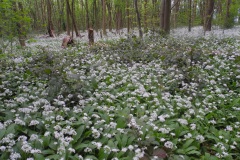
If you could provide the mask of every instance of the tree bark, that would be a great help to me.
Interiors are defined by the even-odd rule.
[[[72,12],[70,8],[69,0],[66,0],[66,5],[69,12],[71,16],[72,22],[73,28],[74,26],[75,32],[77,37],[81,35],[78,33],[78,32],[76,24],[74,12],[72,7]]]
[[[106,2],[108,11],[109,25],[108,24],[109,27],[109,31],[112,32],[112,10],[111,12],[112,9],[110,1],[108,1]]]
[[[211,31],[212,25],[212,20],[214,9],[214,0],[208,0],[206,4],[206,12],[204,22],[204,31]]]
[[[130,18],[129,9],[130,5],[129,7],[129,1],[125,2],[128,3],[126,5],[126,9],[127,23],[127,31],[129,34],[130,30]]]
[[[67,35],[71,36],[70,35],[70,25],[71,27],[70,22],[70,12],[68,6],[67,8],[67,3],[66,6],[66,15],[67,23],[66,27],[67,31]],[[66,0],[66,4],[67,2],[67,0]]]
[[[89,45],[93,45],[94,43],[94,31],[91,27],[90,29],[89,27],[88,32]]]
[[[86,19],[87,29],[91,28],[90,27],[89,13],[88,6],[88,0],[86,0],[85,3],[86,15]]]
[[[25,47],[26,45],[25,41],[26,37],[26,33],[23,32],[25,32],[24,29],[25,31],[23,24],[22,25],[23,21],[22,23],[20,19],[17,23],[17,30],[18,34],[19,42],[22,47]],[[15,11],[19,10],[21,14],[21,20],[23,17],[23,11],[24,13],[23,9],[23,6],[21,2],[15,2],[15,7],[14,5]]]
[[[192,0],[188,0],[188,10],[189,14],[188,17],[189,15],[188,20],[188,31],[191,32],[192,24]]]
[[[225,22],[224,28],[230,28],[231,27],[231,23],[230,20],[231,22],[230,17],[230,6],[232,2],[232,0],[227,0],[227,4],[226,13],[225,20],[224,24]]]
[[[55,37],[54,32],[54,30],[52,20],[52,13],[51,4],[50,0],[47,0],[47,7],[48,17],[47,15],[48,19],[48,33],[50,37]]]
[[[106,27],[106,4],[105,0],[102,0],[102,28],[104,37],[106,34],[107,36]]]
[[[163,31],[167,34],[171,33],[170,32],[170,24],[171,8],[171,0],[162,0],[162,4],[160,5],[162,5],[161,9],[162,7],[161,14],[161,26],[160,26],[162,30]]]
[[[137,13],[137,19],[138,25],[139,35],[142,39],[143,35],[141,27],[141,19],[140,14],[138,9],[138,5],[137,1],[139,0],[134,0],[136,15]]]

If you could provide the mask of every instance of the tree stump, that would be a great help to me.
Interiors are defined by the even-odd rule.
[[[69,45],[73,44],[74,42],[71,36],[67,36],[63,38],[62,43],[62,48],[65,48]]]
[[[88,32],[89,45],[93,45],[94,43],[94,31],[91,27],[90,29],[89,27]]]

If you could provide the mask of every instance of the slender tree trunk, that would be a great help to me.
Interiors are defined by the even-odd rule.
[[[129,34],[130,30],[130,18],[129,9],[130,5],[129,7],[129,1],[125,2],[127,3],[126,6],[127,4],[126,9],[127,23],[127,31]]]
[[[86,0],[85,3],[86,15],[86,19],[87,29],[91,28],[90,27],[89,13],[88,6],[88,0]]]
[[[108,13],[109,17],[108,15],[109,19],[109,26],[108,24],[109,28],[109,31],[112,32],[112,10],[111,12],[112,9],[110,1],[107,1],[106,3],[107,5]]]
[[[102,0],[102,25],[103,35],[106,36],[107,35],[106,28],[106,4],[105,0]]]
[[[225,20],[224,24],[225,22],[224,28],[230,28],[231,27],[231,23],[230,20],[231,22],[230,17],[230,6],[232,2],[232,0],[227,0],[227,4],[226,13]]]
[[[174,0],[174,4],[173,8],[174,6],[173,20],[173,25],[175,29],[177,25],[178,11],[179,13],[180,4],[180,0]]]
[[[97,21],[98,19],[98,13],[97,0],[94,0],[93,5],[93,10],[94,14],[93,23],[94,28],[96,31],[97,33],[98,31],[98,27],[99,29]]]
[[[134,0],[136,15],[137,13],[137,18],[139,33],[139,35],[142,39],[143,35],[141,27],[141,19],[140,14],[138,8],[138,2],[137,4],[138,0]]]
[[[197,0],[193,0],[192,13],[192,25],[193,27],[194,23],[196,17],[197,11]]]
[[[147,8],[148,0],[145,0],[144,3],[144,32],[146,33],[148,30],[147,17]]]
[[[78,33],[78,32],[76,24],[74,12],[74,8],[72,8],[72,12],[70,8],[69,0],[66,0],[66,3],[67,7],[72,19],[72,24],[75,30],[76,35],[77,37],[81,35]],[[73,5],[73,0],[72,3]]]
[[[50,37],[55,37],[54,32],[52,18],[52,13],[51,4],[50,0],[47,0],[47,4],[48,18],[48,33]]]
[[[67,25],[66,24],[67,31],[67,35],[71,36],[70,35],[70,14],[69,7],[67,5],[68,1],[66,0],[66,11]]]
[[[214,0],[208,0],[206,4],[206,12],[204,24],[204,31],[211,31],[212,24],[212,20],[214,9]]]
[[[192,0],[188,0],[188,10],[189,14],[188,17],[189,15],[188,20],[188,31],[191,32],[192,24]]]

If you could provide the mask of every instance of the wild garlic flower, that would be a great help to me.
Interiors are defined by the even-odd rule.
[[[168,141],[164,143],[164,145],[167,149],[168,148],[172,149],[174,146],[172,142]]]
[[[38,125],[39,123],[39,121],[35,120],[31,120],[30,124],[28,125],[31,126]]]
[[[197,140],[201,143],[204,142],[205,138],[201,135],[197,135],[196,140]]]

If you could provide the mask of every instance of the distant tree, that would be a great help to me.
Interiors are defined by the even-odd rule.
[[[0,24],[0,53],[3,52],[6,47],[8,43],[12,43],[14,41],[14,37],[18,37],[19,42],[21,46],[26,46],[25,41],[27,37],[27,32],[30,25],[30,19],[28,16],[29,12],[25,9],[21,1],[2,1],[4,0],[0,1],[0,11],[1,9],[0,19],[1,23]]]

